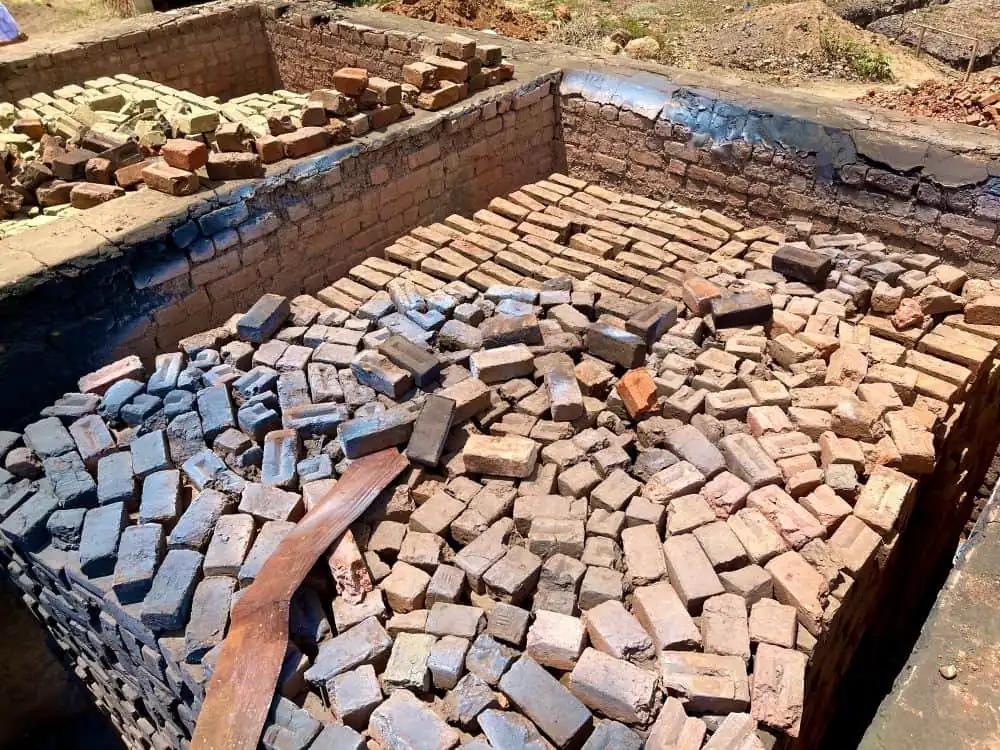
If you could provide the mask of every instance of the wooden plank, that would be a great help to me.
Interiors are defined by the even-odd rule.
[[[262,734],[288,644],[290,599],[313,565],[410,463],[394,447],[354,461],[332,490],[294,528],[265,563],[256,579],[234,608],[228,633],[225,639],[199,715],[191,745],[194,750],[255,750]]]

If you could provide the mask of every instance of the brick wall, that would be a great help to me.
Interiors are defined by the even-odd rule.
[[[123,72],[208,96],[213,95],[228,98],[255,91],[270,91],[278,88],[269,47],[261,25],[259,8],[256,4],[226,2],[165,14],[147,14],[67,39],[50,43],[29,41],[0,50],[0,101],[15,101],[38,92],[48,92],[65,85]]]
[[[291,295],[316,291],[344,275],[349,268],[415,226],[484,207],[493,196],[548,175],[554,167],[555,81],[546,77],[491,90],[444,114],[422,113],[390,130],[295,162],[285,163],[267,179],[227,185],[211,193],[180,199],[142,192],[0,242],[0,257],[36,259],[44,266],[6,286],[0,307],[0,386],[20,397],[0,402],[0,424],[19,423],[63,392],[74,390],[77,377],[114,358],[135,352],[150,360],[155,352],[174,350],[177,340],[247,309],[265,291]],[[0,276],[10,281],[11,276],[0,262]]]
[[[789,110],[785,101],[755,99],[753,107],[725,93],[644,78],[641,83],[615,71],[569,70],[565,77],[560,101],[562,148],[571,173],[653,196],[670,196],[695,206],[713,207],[779,223],[789,219],[809,220],[823,230],[870,233],[901,249],[933,253],[978,274],[1000,269],[998,238],[1000,205],[1000,163],[993,158],[1000,144],[992,143],[992,153],[968,152],[903,136],[912,131],[903,127],[893,135],[857,127],[845,116],[826,118],[818,106],[803,114]],[[852,105],[846,104],[843,112],[853,116]],[[837,118],[851,124],[829,124]]]
[[[278,5],[265,8],[264,25],[278,75],[284,87],[294,90],[306,91],[331,86],[331,75],[334,70],[346,66],[363,66],[374,74],[400,81],[403,64],[419,60],[426,51],[436,49],[436,41],[419,33],[395,29],[379,29],[345,20],[330,19],[327,14],[287,10]]]
[[[799,739],[777,750],[838,750],[855,747],[871,716],[864,713],[864,708],[874,712],[906,658],[950,569],[958,540],[975,504],[979,487],[996,450],[995,437],[970,443],[969,436],[994,435],[996,422],[1000,417],[1000,366],[995,364],[979,373],[965,400],[937,430],[940,457],[933,474],[922,480],[908,520],[852,582],[814,654],[807,674],[806,707]]]

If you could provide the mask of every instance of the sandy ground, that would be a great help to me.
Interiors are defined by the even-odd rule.
[[[772,85],[794,88],[833,98],[850,99],[863,96],[873,88],[883,90],[913,85],[951,73],[927,55],[918,60],[911,50],[880,35],[868,33],[843,20],[820,0],[797,2],[774,0],[743,4],[735,0],[506,0],[418,0],[406,4],[397,1],[381,8],[441,23],[478,28],[491,28],[508,35],[534,40],[546,38],[600,50],[610,36],[623,43],[633,36],[652,35],[661,43],[660,61],[681,67],[717,72]],[[7,0],[7,5],[28,37],[34,40],[106,23],[115,17],[100,0]],[[818,47],[821,33],[854,40],[889,56],[893,81],[871,82],[857,79],[849,70],[825,59]],[[962,26],[983,14],[978,6],[998,0],[951,0],[962,7]],[[994,23],[995,11],[985,25]]]
[[[46,35],[77,31],[87,26],[99,24],[115,18],[114,14],[99,0],[4,0],[4,4],[14,17],[21,31],[30,38]]]

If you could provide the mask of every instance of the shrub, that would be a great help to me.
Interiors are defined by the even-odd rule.
[[[860,79],[872,81],[891,81],[893,77],[890,57],[882,52],[876,47],[856,40],[844,38],[837,34],[822,30],[820,34],[820,48],[825,58],[832,62],[844,62],[851,72]]]

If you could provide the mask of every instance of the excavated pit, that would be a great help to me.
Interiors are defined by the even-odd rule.
[[[253,564],[354,457],[384,442],[405,448],[425,392],[449,395],[463,408],[438,466],[413,470],[405,485],[354,527],[377,590],[360,604],[347,601],[324,562],[309,580],[281,690],[301,708],[281,705],[265,744],[306,747],[321,725],[340,723],[328,704],[339,672],[334,636],[363,626],[387,635],[380,651],[348,666],[360,689],[409,689],[428,700],[419,707],[400,695],[355,725],[394,747],[385,728],[394,712],[413,712],[439,731],[437,745],[518,726],[560,746],[582,746],[593,720],[602,724],[588,747],[628,747],[656,724],[662,743],[725,727],[705,747],[735,747],[746,720],[722,716],[752,711],[765,747],[844,747],[876,705],[862,688],[889,684],[944,575],[995,449],[997,328],[967,321],[962,308],[992,294],[997,258],[997,137],[698,77],[592,58],[577,50],[500,40],[516,69],[514,81],[312,156],[271,166],[265,178],[218,184],[192,197],[134,194],[0,241],[2,422],[15,432],[7,438],[2,531],[11,579],[131,747],[184,747],[192,731],[230,600],[254,578],[244,559],[204,571],[214,528],[240,524],[261,543]],[[6,100],[121,71],[223,99],[278,88],[302,93],[329,85],[333,69],[352,64],[392,79],[448,32],[429,24],[316,5],[210,5],[115,37],[48,53],[51,66],[0,58]],[[478,727],[438,704],[439,725],[425,711],[451,689],[447,673],[411,667],[435,645],[444,664],[483,628],[499,640],[476,642],[464,662],[484,703],[527,714],[535,727],[495,709]],[[155,571],[192,566],[178,608],[164,615],[127,574],[118,543],[155,524],[163,531],[144,581],[156,588]],[[413,391],[415,370],[382,361],[383,329],[428,344],[444,363],[442,379]],[[808,279],[769,271],[776,251],[793,241],[834,262],[828,273]],[[681,638],[663,646],[642,598],[666,599],[665,587],[682,592]],[[292,300],[290,315],[260,336],[235,323],[267,293]],[[495,524],[507,526],[496,571],[467,569],[458,561]],[[581,718],[568,734],[523,697],[526,684]],[[715,290],[750,293],[731,313],[742,330],[711,324]],[[729,675],[708,698],[678,676],[686,669],[722,669]],[[890,321],[898,291],[919,301],[920,323],[902,331]],[[103,485],[99,465],[126,461],[132,475],[117,496]],[[749,608],[763,596],[785,631],[763,636]],[[607,698],[587,671],[623,675],[634,692]],[[748,480],[759,489],[727,506],[720,476]],[[179,66],[167,51],[182,36],[206,50]],[[490,441],[462,443],[467,433],[514,436],[500,462]],[[155,465],[134,469],[136,439],[163,454]],[[435,626],[419,615],[435,580],[441,590]],[[611,477],[637,486],[618,506]],[[515,680],[491,676],[525,653]],[[731,558],[711,546],[730,539],[743,533]],[[614,333],[630,321],[644,343]],[[640,329],[643,312],[666,328]],[[256,368],[263,396],[243,374]],[[288,449],[298,455],[260,470]],[[768,673],[803,675],[773,684]],[[734,575],[764,569],[760,582]]]

